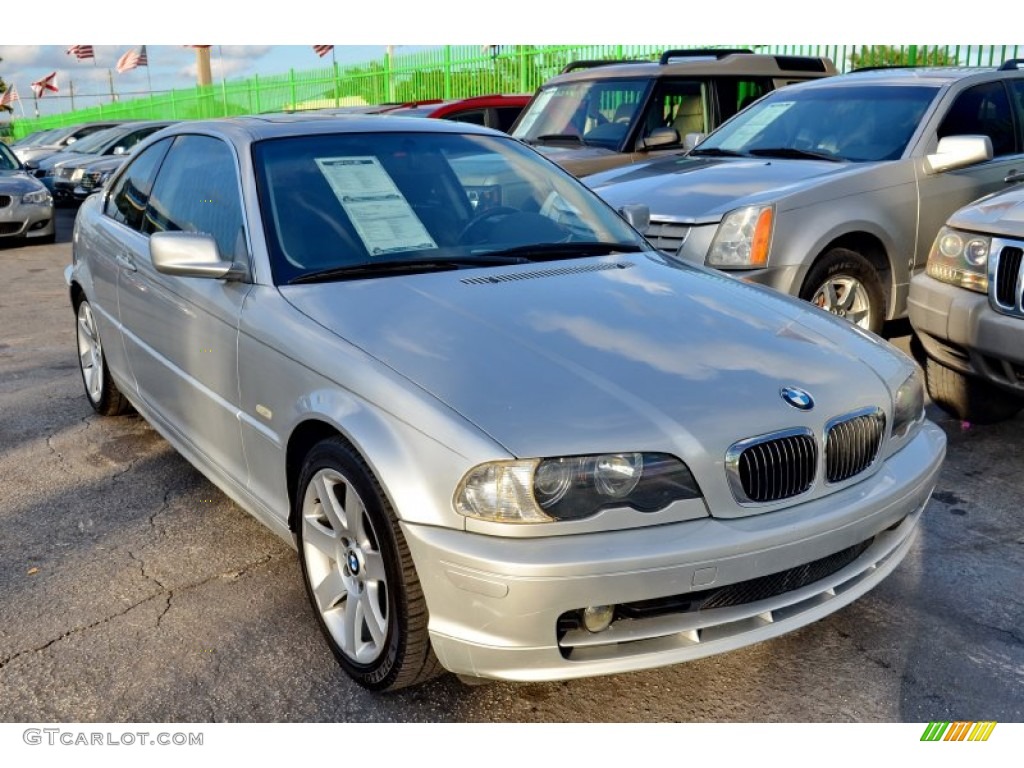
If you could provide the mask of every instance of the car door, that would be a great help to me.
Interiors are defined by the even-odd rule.
[[[137,382],[139,395],[164,424],[241,486],[247,481],[238,420],[237,331],[242,304],[252,285],[247,282],[166,275],[155,270],[149,254],[148,239],[152,233],[164,231],[200,231],[214,236],[223,259],[249,264],[248,248],[244,230],[238,166],[233,149],[221,139],[201,135],[182,135],[175,137],[153,185],[145,213],[139,245],[128,255],[133,264],[122,266],[119,287],[120,312],[128,360]]]
[[[1024,172],[1024,144],[1019,121],[1015,122],[1006,80],[1000,79],[967,88],[957,95],[942,118],[929,145],[933,152],[939,140],[947,136],[964,135],[987,135],[993,143],[993,160],[962,168],[929,175],[925,170],[922,157],[919,167],[920,221],[914,267],[916,272],[923,269],[936,234],[955,210],[985,195],[1005,188],[1005,179],[1015,172]]]
[[[129,255],[146,249],[146,240],[141,233],[143,216],[158,168],[171,144],[168,139],[152,144],[136,157],[116,180],[104,202],[102,214],[95,218],[95,227],[79,227],[75,249],[87,254],[91,281],[90,298],[109,368],[118,379],[118,384],[137,391],[126,357],[117,297],[119,273],[122,264],[131,264]]]

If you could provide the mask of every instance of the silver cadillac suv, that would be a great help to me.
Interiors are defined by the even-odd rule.
[[[769,94],[728,121],[687,155],[589,176],[584,180],[615,207],[638,203],[650,206],[651,223],[646,235],[656,246],[680,258],[724,270],[738,277],[796,295],[874,332],[880,331],[884,320],[904,316],[911,277],[923,268],[936,233],[953,210],[998,189],[1024,169],[1024,75],[1011,60],[998,69],[936,68],[861,71],[790,86]]]

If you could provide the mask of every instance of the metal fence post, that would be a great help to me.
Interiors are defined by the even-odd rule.
[[[295,111],[297,103],[296,86],[294,69],[289,69],[289,80],[291,104],[291,109]]]
[[[911,66],[917,66],[917,45],[909,45],[907,49],[907,57],[908,61],[907,63]]]
[[[444,45],[444,99],[452,99],[452,83],[451,60],[451,47],[448,45]]]
[[[255,107],[255,113],[257,114],[261,113],[260,98],[260,87],[258,78],[258,74],[253,76],[254,89],[253,87],[254,95],[253,99]]]
[[[340,70],[337,61],[333,61],[333,83],[335,102],[335,107],[340,106]]]

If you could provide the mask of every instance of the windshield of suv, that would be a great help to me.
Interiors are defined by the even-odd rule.
[[[514,137],[529,143],[540,143],[564,141],[601,146],[618,151],[629,133],[652,80],[644,79],[620,79],[570,82],[543,88],[527,107],[513,133]]]
[[[443,133],[370,133],[327,134],[268,140],[254,144],[253,153],[260,199],[276,283],[400,273],[417,269],[450,269],[650,250],[642,239],[624,220],[572,176],[555,167],[515,140],[482,135]]]
[[[859,85],[780,90],[768,96],[730,120],[698,146],[691,154],[824,158],[856,162],[895,160],[902,156],[910,139],[939,89],[931,86]]]

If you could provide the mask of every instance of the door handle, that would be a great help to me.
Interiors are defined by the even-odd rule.
[[[1016,169],[1011,169],[1004,178],[1004,183],[1008,183],[1008,184],[1024,182],[1024,173]]]
[[[137,271],[137,267],[133,258],[128,253],[119,253],[115,258],[119,265],[128,270],[133,271]]]

